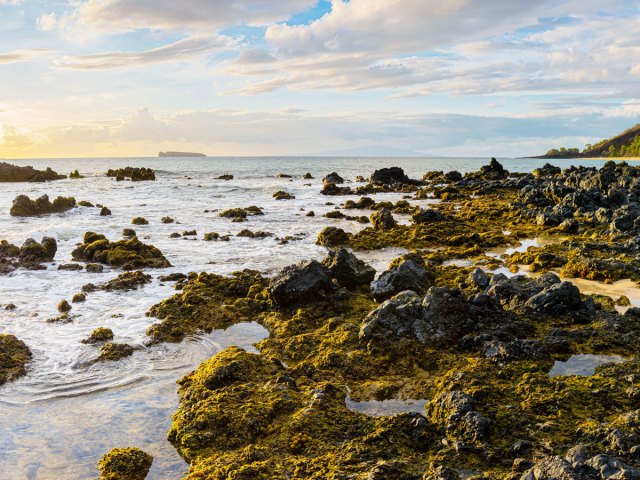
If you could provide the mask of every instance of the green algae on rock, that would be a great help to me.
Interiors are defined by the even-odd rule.
[[[126,344],[115,343],[111,342],[106,344],[102,347],[100,351],[100,355],[93,361],[93,363],[105,361],[117,361],[132,355],[136,349],[136,348],[130,345]]]
[[[151,245],[144,244],[136,237],[111,243],[105,236],[91,232],[85,232],[83,243],[72,252],[72,256],[75,260],[87,262],[96,262],[128,270],[143,268],[163,268],[171,266],[160,250]]]
[[[86,344],[95,344],[104,343],[112,340],[114,337],[113,331],[111,329],[103,327],[99,327],[93,331],[89,337],[81,341],[81,343]]]
[[[23,342],[13,335],[7,334],[0,334],[0,386],[8,382],[16,379],[26,374],[26,366],[33,356],[30,350]]]
[[[117,448],[113,449],[107,454],[102,457],[98,463],[98,469],[100,472],[100,480],[144,480],[147,476],[153,462],[152,456],[137,448],[133,447],[127,448]]]

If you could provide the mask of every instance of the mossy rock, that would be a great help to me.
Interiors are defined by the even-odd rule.
[[[153,246],[142,243],[137,237],[111,242],[103,235],[88,231],[84,236],[84,243],[72,251],[72,257],[79,261],[99,263],[128,270],[143,268],[163,268],[171,266],[160,250]]]
[[[0,334],[0,385],[16,379],[26,374],[26,367],[28,363],[32,358],[32,354],[28,347],[23,342],[13,335],[7,334]]]
[[[107,361],[118,361],[124,358],[131,356],[137,348],[127,344],[111,343],[106,343],[101,349],[99,357],[94,362]]]
[[[84,339],[81,343],[86,344],[94,344],[103,343],[111,341],[114,337],[113,331],[111,329],[103,327],[98,327],[100,328],[95,329],[88,338]]]
[[[138,448],[132,447],[128,448],[117,448],[113,449],[98,462],[98,469],[100,472],[100,480],[144,480],[147,476],[153,462],[153,457]]]

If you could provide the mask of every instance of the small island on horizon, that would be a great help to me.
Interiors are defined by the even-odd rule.
[[[562,147],[558,149],[554,148],[549,150],[546,154],[530,158],[547,158],[552,159],[564,158],[568,159],[579,158],[627,158],[640,157],[640,123],[626,130],[620,134],[611,138],[603,140],[593,145],[587,144],[581,152],[578,148],[568,148]]]
[[[207,157],[207,155],[202,153],[186,152],[179,152],[169,151],[167,152],[159,152],[158,157],[161,158],[179,158],[183,157],[187,158],[198,157]]]

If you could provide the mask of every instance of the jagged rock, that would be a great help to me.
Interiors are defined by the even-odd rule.
[[[164,224],[171,224],[175,222],[175,221],[172,217],[164,216],[166,217],[162,217],[161,222]]]
[[[357,258],[354,254],[343,248],[336,251],[331,251],[323,263],[331,272],[340,285],[347,288],[352,289],[362,285],[369,285],[375,277],[375,269]]]
[[[435,423],[445,426],[448,436],[468,442],[476,442],[484,440],[487,436],[489,431],[489,423],[488,419],[478,412],[474,411],[474,403],[472,397],[465,393],[460,391],[450,391],[442,394],[435,399],[426,406],[426,411],[429,418]]]
[[[390,168],[383,168],[374,172],[371,176],[369,180],[372,184],[386,185],[401,184],[408,183],[410,180],[406,175],[403,169],[399,167],[392,167]]]
[[[105,206],[101,207],[100,216],[111,216],[112,214],[111,210]]]
[[[469,274],[469,283],[481,289],[486,289],[489,285],[489,278],[485,272],[485,271],[480,268],[478,268]]]
[[[270,297],[275,304],[282,306],[313,300],[321,296],[322,292],[326,292],[332,289],[331,275],[331,271],[325,266],[314,260],[301,262],[300,264],[287,267],[277,274],[270,282],[268,288],[268,292]]]
[[[542,177],[547,176],[559,175],[561,173],[561,169],[546,162],[543,167],[539,168],[533,170],[533,175],[538,178]]]
[[[333,227],[329,226],[324,228],[318,235],[317,244],[328,247],[336,247],[347,244],[350,238],[349,234],[342,229],[337,227]]]
[[[124,291],[135,290],[142,286],[151,282],[151,276],[143,273],[142,271],[135,271],[131,272],[124,272],[114,279],[107,282],[101,286],[101,289],[107,291]]]
[[[397,226],[397,223],[389,209],[384,208],[372,214],[370,218],[372,224],[375,229],[380,230],[388,230],[392,229]]]
[[[114,267],[119,267],[125,270],[132,270],[146,267],[155,268],[163,268],[171,266],[169,262],[156,247],[142,243],[136,236],[132,238],[115,242],[109,242],[104,235],[97,234],[93,232],[86,232],[83,240],[83,244],[73,250],[72,257],[76,260],[93,263],[97,262]]]
[[[155,181],[156,177],[154,171],[149,168],[125,167],[127,168],[116,169],[112,169],[108,170],[107,175],[109,177],[115,177],[117,181],[121,181],[128,177],[132,182],[141,181]]]
[[[423,295],[434,282],[434,275],[428,271],[421,256],[416,254],[407,254],[396,261],[394,265],[388,270],[382,273],[379,278],[372,283],[371,287],[374,298],[378,301],[383,301],[403,291],[410,290]]]
[[[126,228],[122,230],[122,236],[125,237],[131,238],[132,237],[136,237],[137,235],[134,229]]]
[[[66,175],[60,175],[49,167],[44,171],[37,170],[30,166],[21,167],[4,162],[0,162],[0,182],[41,182],[65,179]]]
[[[537,312],[552,314],[562,314],[585,308],[580,296],[580,292],[578,288],[570,282],[566,281],[554,284],[544,289],[532,297],[525,303],[525,307]]]
[[[35,200],[31,200],[27,195],[20,195],[14,199],[10,211],[10,215],[17,217],[29,217],[45,215],[55,213],[62,213],[72,209],[77,205],[75,199],[71,197],[67,198],[59,196],[51,203],[47,195],[43,195]]]
[[[58,304],[57,308],[60,313],[68,313],[72,308],[70,304],[65,300],[63,300]]]
[[[324,177],[323,182],[325,184],[343,184],[345,181],[340,175],[335,172],[333,172]]]
[[[273,198],[277,200],[288,200],[295,199],[295,196],[287,192],[283,191],[279,191],[274,194],[273,193]]]
[[[44,237],[40,244],[33,239],[27,239],[20,248],[19,253],[20,262],[23,264],[37,264],[41,262],[53,262],[57,249],[57,243],[55,239],[48,237]]]

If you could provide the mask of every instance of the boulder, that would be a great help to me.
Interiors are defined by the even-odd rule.
[[[423,225],[440,222],[445,220],[445,216],[438,211],[434,209],[420,209],[412,214],[412,219],[413,223],[417,225]]]
[[[8,382],[16,379],[26,374],[26,366],[31,359],[32,354],[28,347],[23,342],[13,335],[7,334],[0,334],[0,386]]]
[[[298,303],[310,301],[321,297],[323,293],[332,289],[331,271],[325,266],[314,260],[312,261],[305,261],[298,264],[287,267],[277,274],[270,282],[267,290],[272,301],[276,304],[282,306],[286,306]]]
[[[335,172],[332,172],[323,178],[323,183],[326,184],[343,184],[345,181],[340,175]]]
[[[317,244],[322,246],[331,247],[335,247],[347,244],[350,238],[349,234],[342,229],[337,227],[333,227],[329,226],[324,228],[318,235]]]
[[[369,180],[373,184],[383,185],[404,184],[410,182],[410,180],[402,168],[398,167],[392,167],[388,168],[383,168],[379,170],[374,171]]]
[[[331,272],[333,276],[341,286],[352,289],[362,285],[369,285],[375,277],[375,269],[357,258],[354,254],[343,248],[342,249],[331,251],[323,263]]]
[[[100,472],[100,480],[144,480],[147,476],[153,462],[153,457],[135,447],[121,449],[119,448],[113,449],[98,462],[98,468]]]
[[[564,281],[547,287],[532,297],[525,303],[525,307],[537,312],[549,314],[564,314],[569,313],[575,310],[581,310],[585,308],[580,296],[580,292],[578,288],[570,282]]]
[[[372,214],[370,218],[372,224],[375,229],[380,230],[388,230],[392,229],[397,226],[397,223],[389,209],[384,208]]]
[[[410,290],[422,295],[432,286],[435,279],[433,274],[427,270],[424,261],[420,255],[414,254],[407,254],[394,262],[390,269],[382,273],[378,279],[373,282],[371,286],[374,297],[377,301],[383,301],[403,291]]]
[[[30,166],[21,167],[4,162],[0,162],[0,182],[41,182],[65,179],[66,175],[60,175],[56,172],[48,168],[44,171],[37,170]]]

